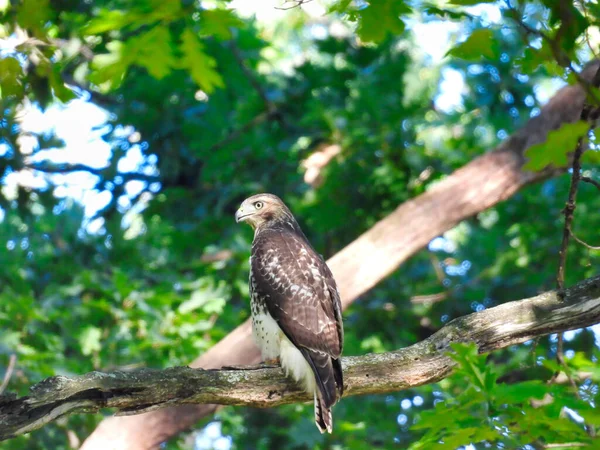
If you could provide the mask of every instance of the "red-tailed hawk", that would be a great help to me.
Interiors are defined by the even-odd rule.
[[[331,408],[343,394],[343,380],[340,358],[343,345],[343,329],[340,298],[333,276],[322,257],[313,249],[289,209],[277,196],[269,194],[259,194],[246,199],[235,214],[236,222],[248,222],[255,231],[250,260],[250,276],[249,280],[253,336],[260,349],[264,360],[280,359],[283,368],[310,393],[314,393],[315,421],[321,433],[332,431]]]

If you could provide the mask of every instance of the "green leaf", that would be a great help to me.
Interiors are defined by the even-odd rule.
[[[44,27],[52,15],[53,11],[50,6],[49,0],[23,0],[23,1],[18,9],[17,16],[17,21],[22,28],[41,31]]]
[[[233,11],[220,8],[209,10],[204,10],[201,15],[201,30],[200,32],[202,36],[213,36],[218,39],[223,40],[227,40],[232,38],[232,28],[241,28],[245,25],[238,17],[234,15]]]
[[[441,8],[435,6],[429,5],[424,8],[426,14],[438,16],[442,18],[447,18],[457,20],[470,17],[470,15],[462,11],[458,10],[453,10]]]
[[[371,0],[367,8],[357,11],[359,22],[357,33],[362,40],[368,42],[380,42],[384,40],[388,34],[397,35],[402,34],[405,29],[405,25],[401,18],[402,15],[410,12],[410,9],[404,2],[395,0]]]
[[[490,394],[495,390],[496,384],[497,376],[492,365],[486,363],[487,355],[479,355],[477,346],[474,343],[466,344],[455,343],[450,345],[454,352],[448,355],[459,364],[456,373],[465,375],[470,379],[473,384],[486,393]]]
[[[225,305],[225,300],[227,296],[227,291],[223,283],[215,286],[213,282],[209,279],[200,278],[199,283],[199,288],[193,291],[190,299],[184,302],[179,306],[178,311],[181,314],[185,314],[198,309],[202,309],[205,313],[209,314],[220,313],[223,309]]]
[[[533,380],[535,381],[527,381],[509,385],[507,384],[501,384],[497,386],[497,395],[498,401],[502,403],[515,404],[526,402],[531,398],[542,399],[549,390],[547,385],[545,382]]]
[[[338,0],[330,5],[328,9],[328,13],[336,13],[345,14],[351,11],[354,11],[354,8],[352,6],[352,0]]]
[[[181,63],[181,67],[186,68],[190,71],[193,80],[206,92],[210,94],[218,87],[224,87],[224,83],[219,73],[215,70],[216,64],[216,60],[204,52],[204,46],[195,33],[190,29],[185,29],[182,35],[182,40],[180,48],[183,55]]]
[[[557,167],[564,167],[568,165],[568,160],[567,155],[575,150],[578,140],[588,133],[589,125],[585,122],[579,121],[574,123],[565,124],[560,128],[549,133],[546,141],[529,147],[525,152],[525,157],[529,159],[527,163],[523,166],[525,170],[534,171],[539,171],[550,165]]]
[[[90,35],[99,34],[107,31],[118,30],[131,23],[132,18],[132,14],[127,14],[120,10],[108,10],[104,9],[83,28],[82,32],[86,35]]]
[[[179,306],[178,311],[181,314],[185,314],[198,309],[206,310],[207,307],[211,313],[220,311],[224,305],[224,299],[218,297],[214,297],[211,292],[199,290],[194,292],[189,300],[185,301]]]
[[[96,327],[92,326],[87,326],[81,333],[79,337],[79,341],[82,353],[87,356],[88,356],[95,352],[100,351],[101,345],[102,330]]]
[[[127,41],[127,50],[126,57],[134,62],[147,69],[150,74],[157,79],[161,79],[171,73],[172,68],[176,66],[176,61],[171,44],[171,35],[167,26],[158,25],[146,32],[132,38]]]
[[[77,95],[70,89],[66,86],[61,76],[60,69],[57,65],[53,65],[52,70],[49,74],[49,81],[55,96],[62,102],[65,103],[77,97]]]
[[[18,60],[12,57],[7,57],[0,59],[0,87],[1,91],[0,94],[1,98],[9,96],[21,96],[23,92],[23,87],[21,82],[22,70]]]
[[[166,26],[159,25],[152,28],[148,31],[131,38],[127,42],[115,41],[110,42],[106,45],[110,53],[97,55],[93,59],[92,66],[94,70],[90,76],[90,81],[98,85],[108,82],[108,90],[117,88],[122,82],[131,64],[137,64],[147,69],[154,78],[161,79],[168,75],[177,64],[171,45],[171,34]]]
[[[473,31],[467,39],[454,47],[447,52],[448,55],[467,60],[475,61],[479,60],[483,57],[489,59],[496,59],[499,53],[499,47],[491,29],[478,29]]]
[[[516,59],[514,64],[522,69],[520,70],[525,74],[533,74],[540,66],[552,61],[554,61],[552,51],[546,41],[543,41],[540,48],[527,47],[524,51],[523,56]]]
[[[103,84],[108,83],[107,90],[118,88],[122,82],[129,66],[131,62],[124,56],[126,47],[123,42],[115,40],[108,43],[106,46],[110,53],[100,54],[93,57],[92,64],[92,71],[89,77],[91,82],[99,86]]]

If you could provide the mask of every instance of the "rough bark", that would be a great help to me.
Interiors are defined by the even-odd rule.
[[[9,438],[34,430],[66,414],[96,412],[103,408],[114,408],[121,414],[133,414],[174,405],[198,403],[268,407],[295,402],[312,401],[311,397],[291,382],[280,368],[260,368],[207,370],[184,367],[175,367],[163,370],[144,369],[127,372],[93,372],[77,377],[58,376],[47,379],[32,387],[30,396],[21,398],[0,397],[0,440]],[[554,290],[531,298],[512,302],[456,319],[428,338],[410,347],[387,353],[343,358],[345,396],[393,392],[438,381],[451,374],[454,363],[447,355],[451,342],[475,342],[481,352],[487,352],[524,342],[538,336],[590,326],[600,322],[600,275],[586,280],[560,294]]]
[[[435,238],[464,220],[510,197],[525,186],[565,172],[566,168],[549,169],[535,173],[523,171],[525,149],[535,144],[545,141],[548,132],[557,129],[563,124],[578,121],[586,99],[585,90],[578,85],[563,87],[542,109],[540,115],[531,119],[518,131],[493,150],[477,158],[467,165],[451,174],[427,192],[399,206],[396,210],[327,261],[340,288],[343,305],[347,306],[395,270],[405,261]],[[158,448],[159,444],[178,433],[189,428],[201,418],[215,411],[216,405],[185,405],[131,417],[105,419],[83,444],[82,450],[136,450]],[[252,364],[259,361],[260,356],[250,337],[250,322],[245,322],[209,350],[194,361],[190,366],[210,369],[230,365]],[[591,81],[599,67],[600,62],[596,61],[587,65],[581,75],[584,80]]]

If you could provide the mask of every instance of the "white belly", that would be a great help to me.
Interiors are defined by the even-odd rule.
[[[252,315],[252,332],[255,341],[261,351],[262,357],[264,360],[269,359],[274,359],[280,357],[280,334],[283,334],[277,322],[265,311],[255,311]]]
[[[252,331],[254,339],[261,351],[263,360],[280,358],[281,364],[287,375],[292,377],[295,381],[299,382],[306,391],[311,393],[315,392],[315,379],[311,367],[302,354],[290,341],[281,330],[277,323],[267,311],[256,311],[252,316]]]

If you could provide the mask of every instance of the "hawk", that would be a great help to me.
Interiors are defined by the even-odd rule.
[[[286,373],[302,385],[305,390],[314,395],[315,422],[321,433],[332,431],[332,421],[331,408],[343,394],[343,379],[340,359],[343,345],[343,329],[340,296],[332,274],[322,257],[313,249],[289,209],[277,196],[270,194],[257,194],[245,200],[235,214],[236,222],[247,222],[255,231],[250,260],[249,288],[251,297],[252,333],[265,361],[279,359]]]

